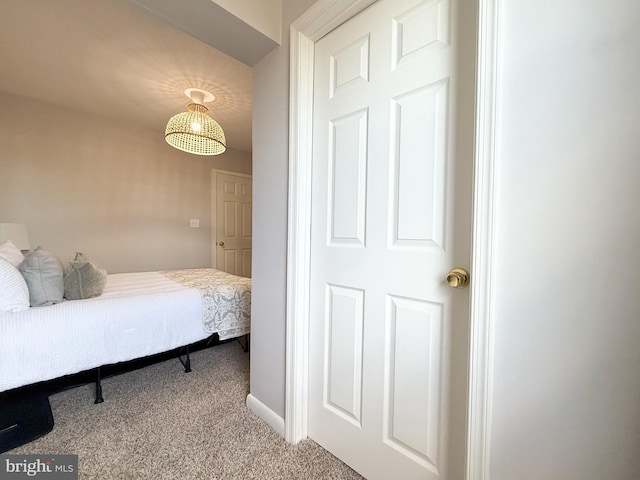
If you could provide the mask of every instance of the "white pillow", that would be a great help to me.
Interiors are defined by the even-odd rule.
[[[3,258],[0,258],[0,313],[16,312],[28,309],[30,305],[29,298],[29,292],[27,284],[24,278],[18,269],[13,265]]]
[[[13,265],[13,266],[18,267],[25,257],[19,249],[9,240],[8,240],[0,245],[0,258],[3,258]]]

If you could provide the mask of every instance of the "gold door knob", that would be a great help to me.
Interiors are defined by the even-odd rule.
[[[218,244],[219,246],[224,248],[225,244],[223,241],[222,241],[218,242]]]
[[[453,288],[462,288],[468,285],[470,280],[470,276],[468,272],[464,269],[460,268],[453,268],[449,273],[446,278],[447,283]]]

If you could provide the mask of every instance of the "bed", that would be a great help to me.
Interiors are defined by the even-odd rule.
[[[103,292],[95,298],[65,301],[51,305],[0,314],[0,392],[79,372],[172,350],[207,338],[215,334],[222,340],[248,335],[250,331],[250,310],[251,280],[212,269],[186,269],[179,270],[113,274],[107,275]],[[96,401],[102,400],[98,390]]]

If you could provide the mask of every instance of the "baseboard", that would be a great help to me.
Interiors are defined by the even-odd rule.
[[[250,393],[247,397],[246,404],[247,408],[274,429],[280,436],[284,437],[284,432],[285,428],[284,419],[278,415],[272,410]]]

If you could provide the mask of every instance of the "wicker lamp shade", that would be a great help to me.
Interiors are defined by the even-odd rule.
[[[219,124],[212,118],[208,114],[208,109],[203,105],[196,103],[192,103],[188,105],[188,111],[180,113],[169,119],[165,132],[165,139],[168,144],[182,151],[198,155],[217,155],[223,153],[226,149],[226,141],[224,133]]]

